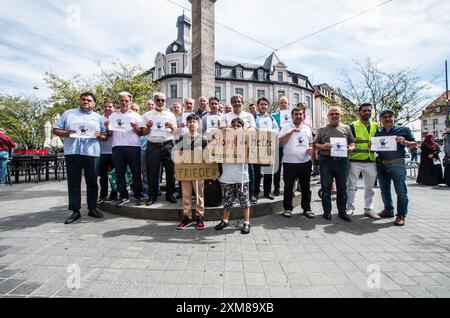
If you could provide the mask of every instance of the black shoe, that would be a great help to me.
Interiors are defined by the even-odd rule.
[[[107,200],[107,197],[105,196],[99,196],[98,200],[97,198],[97,203],[102,203]]]
[[[70,224],[74,222],[80,218],[81,218],[81,215],[79,211],[78,212],[74,211],[76,212],[73,212],[71,216],[70,216],[65,220],[64,224]]]
[[[199,230],[204,230],[205,228],[205,227],[204,223],[203,218],[202,216],[198,216],[196,222],[197,220],[196,229]]]
[[[141,198],[135,198],[135,205],[138,206],[142,205],[143,203],[143,199]]]
[[[145,204],[146,206],[150,206],[151,205],[157,201],[157,197],[149,197]]]
[[[351,218],[346,214],[338,214],[338,217],[347,222],[351,222]]]
[[[176,203],[177,203],[177,199],[171,194],[170,195],[166,195],[166,201],[167,201],[173,204]]]
[[[279,189],[275,189],[273,193],[274,196],[280,196],[280,190]]]
[[[329,221],[333,219],[332,218],[331,214],[323,214],[323,218]]]
[[[116,201],[117,199],[117,194],[116,196],[112,195],[108,196],[108,198],[104,201]]]
[[[178,192],[177,193],[175,197],[177,199],[181,199],[182,197],[182,193]]]
[[[270,200],[274,200],[275,199],[274,196],[273,196],[269,193],[270,194],[266,194],[265,193],[264,198],[266,198]]]
[[[304,214],[303,215],[308,218],[312,219],[316,217],[315,216],[313,212],[311,211],[306,211],[302,213]]]
[[[88,216],[95,218],[103,218],[103,214],[95,209],[91,209],[90,211],[89,209]]]
[[[250,224],[245,223],[242,228],[241,230],[241,234],[249,234],[250,232]]]
[[[257,198],[253,195],[250,196],[250,201],[252,204],[256,204],[258,202]]]
[[[215,226],[215,230],[222,230],[230,225],[229,224],[229,223],[222,220],[220,223]]]
[[[118,206],[118,207],[123,205],[129,202],[129,198],[120,198],[122,199],[118,199],[117,203],[116,201],[116,206]]]
[[[177,227],[178,230],[183,230],[188,227],[188,226],[192,224],[192,220],[188,217],[186,215],[182,221],[181,221]]]

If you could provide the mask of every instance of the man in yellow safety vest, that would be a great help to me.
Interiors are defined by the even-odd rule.
[[[379,127],[378,123],[371,121],[372,111],[372,105],[369,103],[362,103],[359,108],[359,115],[360,119],[354,122],[349,125],[356,140],[355,145],[355,149],[351,154],[349,158],[349,175],[347,185],[347,193],[348,197],[347,206],[347,210],[349,215],[353,214],[355,210],[354,204],[358,180],[361,172],[363,176],[364,186],[364,215],[374,219],[381,219],[374,211],[372,203],[374,194],[373,190],[377,175],[375,159],[375,154],[371,152],[369,144],[370,140],[376,133]]]

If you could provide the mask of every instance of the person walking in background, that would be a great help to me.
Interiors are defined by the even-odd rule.
[[[427,134],[424,139],[421,146],[421,158],[418,171],[417,183],[427,185],[435,186],[441,183],[444,183],[442,170],[442,166],[440,160],[439,154],[441,150],[439,146],[435,140],[435,136],[432,134]]]
[[[16,143],[8,136],[3,128],[0,128],[0,185],[5,184],[7,180],[7,163],[9,158],[12,151],[16,146]]]

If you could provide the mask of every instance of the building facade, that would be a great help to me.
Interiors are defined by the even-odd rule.
[[[444,93],[438,98],[425,108],[420,118],[422,129],[422,140],[426,134],[431,133],[439,140],[443,140],[446,127],[446,116],[447,112],[446,107],[446,94]]]
[[[330,102],[340,104],[343,98],[340,90],[332,88],[329,84],[324,83],[322,84],[313,86],[315,90],[314,95],[314,112],[313,121],[314,127],[320,127],[324,126],[328,124],[327,114],[330,107],[332,106]]]
[[[280,61],[276,54],[272,53],[262,65],[224,61],[215,61],[215,96],[223,103],[229,103],[232,96],[238,94],[243,96],[245,103],[256,102],[258,98],[265,97],[272,102],[277,102],[280,96],[287,96],[292,106],[302,102],[306,103],[312,116],[314,89],[307,76],[290,71],[284,63]],[[192,96],[192,60],[190,30],[192,25],[190,21],[184,14],[177,19],[178,38],[168,46],[165,54],[157,53],[155,60],[155,66],[146,72],[150,79],[161,83],[167,96],[167,104],[170,105],[175,102],[182,102],[185,97],[191,97],[198,98],[198,96]]]

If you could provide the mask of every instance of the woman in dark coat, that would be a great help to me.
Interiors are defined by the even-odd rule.
[[[417,180],[417,183],[425,185],[438,185],[439,183],[443,183],[443,179],[442,166],[440,162],[439,156],[440,148],[436,142],[433,134],[427,134],[421,146],[421,158]]]

